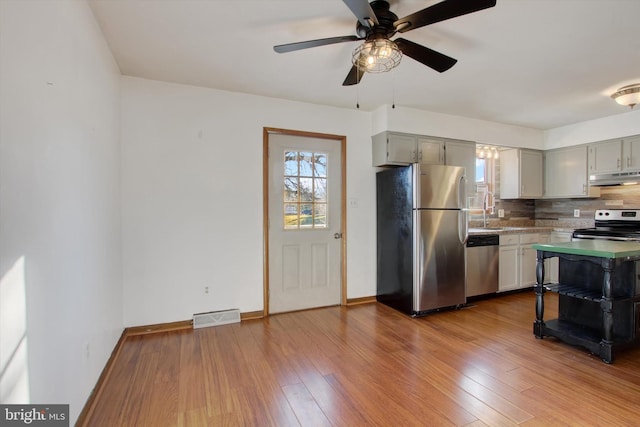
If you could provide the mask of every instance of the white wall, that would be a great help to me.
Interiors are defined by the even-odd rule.
[[[439,113],[418,110],[410,108],[397,106],[393,108],[387,105],[378,109],[373,113],[372,128],[372,134],[376,134],[387,130],[415,134],[450,138],[476,142],[485,144],[536,149],[543,149],[543,132],[539,130],[528,128]]]
[[[629,136],[640,134],[640,107],[620,114],[552,129],[545,132],[545,138],[544,149],[550,149],[557,148]],[[619,106],[622,109],[626,107]]]
[[[122,313],[119,164],[119,72],[90,10],[85,2],[71,0],[13,1],[2,0],[0,4],[0,215],[0,400],[4,403],[70,403],[72,424],[83,407],[122,331]]]
[[[127,77],[122,77],[122,137],[124,314],[126,325],[143,325],[189,319],[194,313],[238,307],[243,313],[263,310],[262,147],[264,126],[343,135],[347,136],[347,198],[356,198],[359,206],[347,208],[347,298],[375,295],[375,228],[375,172],[371,164],[370,114],[356,110],[340,109]],[[209,294],[204,294],[204,286],[209,286]]]

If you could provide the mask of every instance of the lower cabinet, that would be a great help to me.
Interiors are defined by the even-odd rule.
[[[548,243],[549,239],[549,234],[545,233],[528,233],[524,234],[512,234],[500,235],[499,258],[499,285],[498,292],[501,292],[534,286],[536,283],[536,273],[537,251],[531,247],[532,244],[539,243]]]

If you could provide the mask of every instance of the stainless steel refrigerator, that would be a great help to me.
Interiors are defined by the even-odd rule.
[[[465,288],[465,243],[468,236],[464,168],[451,166],[413,164],[409,166],[382,170],[376,174],[377,210],[377,300],[413,316],[417,316],[441,309],[461,306],[466,303]]]

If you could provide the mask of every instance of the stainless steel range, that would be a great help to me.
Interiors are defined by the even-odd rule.
[[[590,228],[576,229],[572,234],[573,239],[597,239],[627,241],[640,241],[640,209],[604,209],[595,211],[595,228]]]

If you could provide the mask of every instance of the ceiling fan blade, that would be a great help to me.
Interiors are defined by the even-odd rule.
[[[363,40],[357,36],[353,35],[347,36],[342,36],[320,39],[298,42],[274,46],[274,51],[279,53],[283,53],[316,47],[332,44],[354,41]]]
[[[362,25],[368,28],[372,28],[374,25],[378,25],[378,21],[374,11],[367,0],[343,0],[344,2]]]
[[[403,54],[441,73],[451,68],[458,60],[423,46],[402,38],[400,38],[394,40],[394,41]]]
[[[361,81],[363,76],[366,72],[364,70],[359,68],[354,65],[349,72],[343,83],[343,86],[348,86],[357,84]]]
[[[404,33],[404,32],[442,21],[492,7],[496,5],[496,0],[443,0],[441,2],[409,15],[394,22],[394,26],[398,32]]]

